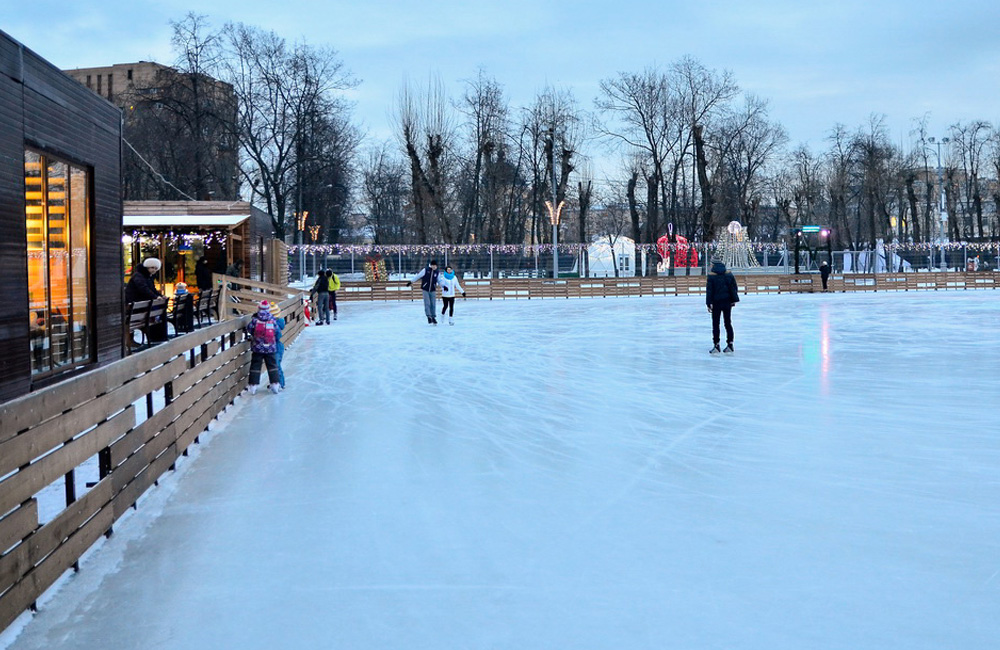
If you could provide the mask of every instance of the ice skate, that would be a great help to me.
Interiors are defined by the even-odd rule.
[[[258,388],[258,384],[254,384],[249,386],[249,391],[251,395],[253,395],[257,392]]]
[[[270,384],[269,387],[270,392],[274,394],[278,394],[280,389],[279,384],[275,383],[274,384]]]
[[[732,343],[729,343],[723,351],[723,353],[728,354],[734,354],[734,350],[733,345]]]
[[[451,317],[449,317],[448,321],[449,325],[453,326],[455,323],[454,324],[454,319]]]
[[[431,324],[435,325],[439,324],[438,323],[435,316],[434,318],[431,319]]]
[[[720,347],[717,343],[709,352],[711,354],[717,354],[721,353],[721,351]]]

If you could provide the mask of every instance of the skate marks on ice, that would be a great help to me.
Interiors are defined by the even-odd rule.
[[[996,334],[983,325],[996,313],[991,293],[935,295],[759,296],[746,299],[734,310],[737,355],[717,361],[708,356],[712,325],[699,298],[497,302],[459,301],[456,327],[428,327],[419,304],[348,304],[338,325],[308,330],[285,355],[287,391],[242,400],[239,416],[203,453],[161,518],[107,578],[90,608],[66,614],[76,625],[43,631],[41,614],[15,649],[57,647],[71,629],[74,642],[130,647],[574,647],[908,648],[985,647],[999,636],[997,558],[1000,451],[995,432],[995,383],[969,380],[999,362]],[[129,599],[143,625],[129,638],[114,613]],[[161,593],[139,594],[152,569]]]

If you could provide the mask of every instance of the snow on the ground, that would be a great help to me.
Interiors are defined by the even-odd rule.
[[[734,311],[737,355],[710,358],[710,320],[701,298],[457,301],[456,326],[428,326],[419,303],[340,304],[340,321],[307,329],[285,356],[286,392],[242,397],[224,430],[210,437],[168,491],[163,481],[46,603],[8,648],[547,648],[989,648],[1000,638],[1000,428],[997,423],[998,297],[994,292],[746,296]]]

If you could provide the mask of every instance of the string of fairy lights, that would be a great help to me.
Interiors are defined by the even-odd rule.
[[[419,256],[436,255],[474,255],[493,254],[510,256],[515,255],[529,257],[552,254],[553,244],[520,245],[514,244],[440,244],[406,245],[342,244],[295,244],[288,247],[289,253],[303,252],[309,255],[333,255],[378,256],[415,255]],[[1000,254],[1000,242],[951,242],[947,243],[886,243],[878,249],[896,253],[925,254],[942,250],[951,251],[965,251],[976,254],[989,253]],[[684,252],[692,246],[701,251],[715,251],[722,245],[718,242],[704,243],[678,244],[674,243],[638,244],[633,247],[645,253]],[[746,249],[758,253],[778,253],[789,249],[784,242],[745,242]],[[589,248],[588,244],[558,244],[559,253],[576,254],[581,253]]]
[[[227,241],[228,231],[223,230],[173,231],[156,231],[134,230],[130,233],[122,236],[122,244],[127,245],[137,242],[143,245],[154,245],[158,246],[162,244],[176,248],[198,242],[208,246],[215,244],[225,245]]]

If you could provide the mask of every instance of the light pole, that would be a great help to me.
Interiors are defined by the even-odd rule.
[[[305,261],[304,238],[306,223],[308,216],[308,211],[301,211],[296,214],[299,234],[299,259],[300,281],[304,280],[305,268]]]
[[[565,201],[560,202],[556,205],[549,201],[545,202],[548,211],[550,220],[553,230],[553,259],[554,263],[553,278],[558,279],[559,275],[558,254],[558,229],[560,221],[561,213],[565,205]]]
[[[547,130],[550,137],[551,151],[552,195],[552,200],[546,202],[552,227],[553,257],[553,278],[558,280],[559,276],[558,251],[558,229],[561,213],[565,202],[558,202],[558,190],[556,170],[556,134],[555,123]]]
[[[940,236],[939,241],[941,249],[941,268],[945,269],[946,265],[945,252],[945,245],[948,241],[946,228],[948,215],[945,200],[945,189],[943,183],[943,170],[941,164],[941,146],[946,145],[950,142],[950,138],[944,138],[938,139],[931,137],[927,140],[932,144],[936,146],[937,154],[937,167],[939,194],[939,205]]]

